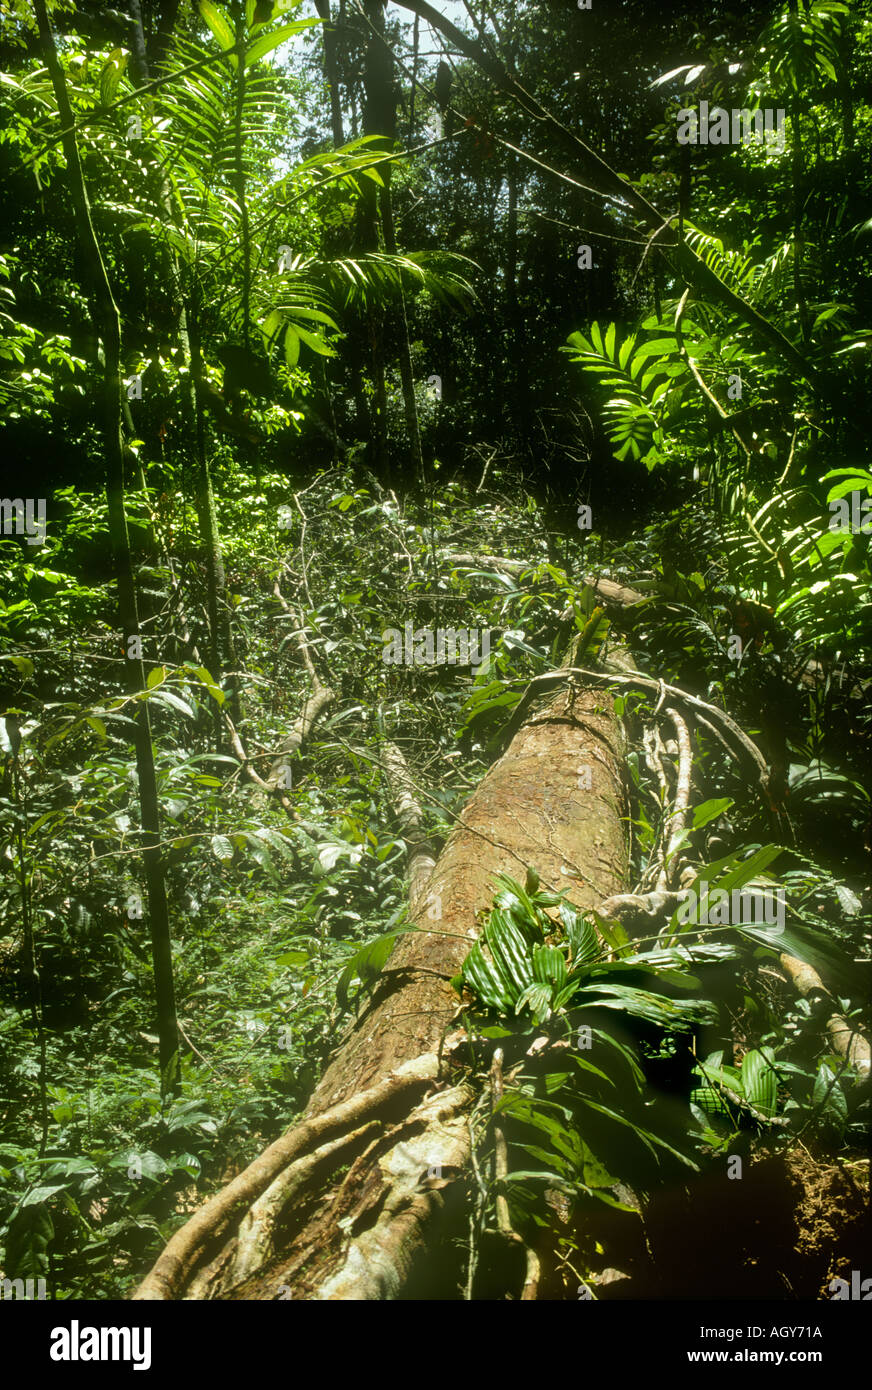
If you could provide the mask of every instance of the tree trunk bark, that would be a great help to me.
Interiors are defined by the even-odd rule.
[[[390,85],[391,68],[384,42],[384,0],[366,0],[365,11],[370,27],[366,51],[364,70],[365,97],[363,119],[364,135],[383,135],[393,120],[394,98]],[[376,301],[366,310],[370,355],[370,368],[374,392],[370,416],[370,466],[377,477],[387,477],[388,454],[387,439],[387,392],[385,368],[384,329],[384,311]],[[379,250],[378,190],[373,182],[367,179],[362,189],[359,212],[360,246],[366,252]]]
[[[331,23],[330,0],[315,0],[315,5],[319,16],[324,22],[321,32],[323,48],[323,62],[325,78],[329,92],[331,116],[331,127],[334,147],[338,148],[345,144],[339,84],[339,69],[336,30]]]
[[[44,0],[35,0],[35,9],[43,53],[57,101],[76,229],[91,290],[95,318],[103,345],[102,422],[106,463],[108,523],[118,586],[123,638],[128,654],[125,662],[128,692],[133,693],[146,689],[146,675],[139,647],[130,648],[131,638],[140,643],[138,607],[125,510],[125,459],[122,428],[121,335],[119,314],[92,221],[89,199],[75,139],[73,115]],[[161,843],[159,804],[147,702],[138,701],[135,706],[135,744],[143,842],[143,866],[146,880],[157,1017],[162,1094],[178,1087],[178,1028],[175,1003],[170,928]]]
[[[396,92],[392,51],[385,41],[384,10],[380,0],[367,7],[373,28],[367,62],[368,123],[373,127],[366,132],[381,134],[393,142],[396,138]],[[425,482],[419,423],[416,399],[405,293],[401,284],[399,290],[400,304],[397,351],[404,411],[414,472],[421,485]],[[391,185],[392,165],[386,164],[383,171],[384,184],[379,193],[379,200],[385,248],[390,255],[397,255],[398,249],[394,218]]]
[[[202,398],[203,367],[199,323],[199,307],[195,300],[196,291],[192,289],[190,298],[180,303],[180,337],[191,371],[183,390],[187,398],[188,414],[194,426],[195,501],[201,538],[206,578],[207,602],[211,642],[210,661],[214,678],[221,686],[234,664],[234,650],[230,600],[228,595],[221,538],[212,484],[206,429],[206,421]],[[234,674],[229,694],[229,711],[237,727],[241,719],[241,700],[237,680]],[[221,746],[220,721],[216,720],[216,748]]]
[[[477,1091],[461,1061],[466,1047],[459,1002],[450,985],[477,932],[477,915],[491,906],[497,872],[523,880],[530,865],[538,871],[543,887],[568,890],[568,899],[584,909],[624,889],[628,863],[623,828],[622,736],[608,695],[564,686],[539,706],[473,795],[426,883],[413,897],[409,918],[418,929],[400,938],[375,988],[323,1076],[300,1123],[274,1144],[175,1234],[133,1298],[358,1300],[412,1297],[424,1272],[428,1298],[457,1298],[464,1283],[463,1256],[455,1237],[464,1235],[470,1207],[470,1117]]]

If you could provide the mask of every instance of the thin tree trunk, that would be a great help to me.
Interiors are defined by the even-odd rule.
[[[375,133],[381,134],[393,142],[396,138],[396,92],[392,51],[385,41],[384,12],[381,0],[369,6],[376,33],[370,38],[371,57],[368,63],[368,78],[371,82],[370,119],[381,127]],[[415,390],[405,293],[401,284],[399,291],[400,300],[398,356],[404,412],[414,472],[422,486],[426,484]],[[385,247],[389,254],[396,255],[398,250],[393,210],[391,187],[392,165],[384,166],[384,183],[379,196]]]
[[[122,430],[121,330],[119,314],[92,222],[89,201],[74,134],[72,112],[44,0],[34,0],[43,54],[54,88],[63,133],[62,140],[78,238],[90,285],[95,318],[103,345],[102,423],[106,460],[109,527],[119,592],[119,602],[125,646],[139,636],[139,619],[125,508],[125,460]],[[178,1084],[178,1029],[175,1003],[170,930],[161,843],[159,805],[147,702],[139,701],[135,707],[135,743],[143,839],[143,863],[146,881],[156,999],[162,1092],[174,1091]],[[146,688],[146,672],[140,655],[126,659],[127,684],[131,694]]]
[[[363,127],[365,135],[383,135],[387,109],[393,111],[393,99],[384,88],[384,0],[366,0],[366,15],[372,28],[367,43],[364,74],[365,96]],[[384,313],[376,303],[367,310],[370,356],[370,367],[374,391],[373,407],[370,413],[370,466],[377,477],[387,477],[387,398],[384,343]],[[360,243],[364,251],[378,251],[379,245],[377,186],[368,179],[362,191],[359,211]]]
[[[398,355],[406,426],[408,432],[413,468],[422,485],[426,483],[415,389],[406,301],[404,290],[400,285],[400,313]],[[391,254],[397,254],[398,249],[393,212],[390,173],[390,166],[386,166],[384,186],[380,193],[382,218],[386,250]]]
[[[165,55],[171,41],[178,16],[179,0],[159,0],[156,17],[147,44],[147,59],[150,66],[155,67]]]
[[[409,108],[408,141],[410,145],[414,143],[415,133],[415,106],[419,57],[419,33],[420,19],[416,13],[414,20],[413,41],[413,54]]]
[[[791,127],[791,168],[793,235],[793,276],[795,300],[803,342],[807,345],[810,335],[811,323],[802,279],[805,255],[805,241],[802,223],[804,169],[799,94],[791,89],[788,99]],[[791,15],[797,17],[797,0],[792,0],[790,7]]]
[[[208,613],[211,636],[211,651],[212,673],[218,683],[222,684],[233,661],[233,640],[230,606],[207,446],[205,417],[200,390],[203,368],[197,308],[193,301],[182,307],[182,340],[187,356],[188,350],[194,388],[192,401],[195,424],[195,500],[205,559]],[[240,723],[240,703],[235,679],[230,694],[230,711],[235,725]]]
[[[814,385],[821,386],[816,370],[803,353],[779,329],[744,298],[725,283],[671,227],[671,218],[666,216],[576,134],[562,123],[513,77],[495,53],[458,28],[443,14],[425,0],[396,0],[400,7],[417,14],[446,38],[456,50],[475,63],[489,76],[499,90],[509,96],[527,113],[540,123],[540,133],[547,132],[573,151],[578,162],[578,174],[593,183],[591,191],[611,202],[618,201],[630,207],[640,220],[657,233],[656,246],[659,251],[673,251],[684,281],[711,295],[765,340],[805,379]],[[577,179],[551,167],[551,172],[577,186]]]
[[[505,312],[507,328],[507,386],[516,430],[520,438],[530,437],[532,424],[529,402],[529,374],[526,363],[518,299],[518,166],[515,156],[509,154],[507,171],[508,205],[506,229]]]
[[[324,71],[330,99],[331,125],[334,147],[339,149],[345,142],[339,84],[339,70],[336,29],[331,22],[330,0],[315,0],[316,9],[321,19],[325,21],[321,29]]]
[[[172,253],[172,293],[179,324],[180,344],[191,370],[181,375],[180,382],[186,418],[186,433],[194,435],[195,502],[204,553],[210,638],[210,671],[219,685],[223,683],[227,672],[235,665],[230,603],[228,598],[222,548],[209,463],[204,410],[198,384],[202,379],[202,358],[195,292],[191,289],[186,298],[181,285],[181,270],[177,257]],[[132,48],[137,68],[137,81],[146,83],[150,76],[139,0],[129,0],[133,20]],[[229,712],[236,727],[242,722],[238,686],[234,680],[230,696]],[[168,217],[172,214],[173,193],[168,180],[161,175],[161,199]],[[220,712],[215,709],[215,748],[221,751],[223,726]],[[242,181],[244,206],[244,173],[241,169],[241,151],[237,142],[237,176]],[[245,240],[245,262],[248,266],[248,244]]]

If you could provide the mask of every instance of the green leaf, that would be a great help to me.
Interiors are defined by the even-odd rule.
[[[777,1076],[764,1053],[759,1050],[752,1050],[744,1055],[741,1070],[742,1082],[745,1095],[751,1105],[768,1117],[774,1116],[777,1108]]]
[[[847,1101],[834,1073],[826,1062],[821,1062],[813,1085],[812,1104],[815,1109],[822,1110],[823,1116],[835,1126],[840,1134],[846,1126],[848,1115]]]
[[[300,348],[300,338],[292,326],[288,325],[285,331],[284,344],[284,349],[285,359],[287,366],[292,367],[296,366],[299,360]]]
[[[619,953],[622,951],[626,952],[630,945],[629,938],[626,932],[618,922],[607,922],[597,911],[591,910],[591,915],[594,919],[598,930],[601,936],[612,949]]]
[[[272,873],[274,869],[272,858],[266,845],[260,835],[246,830],[242,832],[250,853],[260,867]]]
[[[566,983],[567,974],[565,959],[562,952],[555,947],[539,945],[534,948],[533,957],[533,972],[536,981],[543,985],[554,985],[559,989]]]
[[[167,690],[160,690],[155,692],[151,699],[159,703],[164,704],[180,712],[192,720],[196,718],[194,711],[189,704],[171,691]]]
[[[576,912],[565,904],[561,904],[560,913],[570,947],[573,970],[579,965],[589,963],[601,954],[601,945],[595,928],[592,923],[581,914]]]
[[[199,8],[202,17],[223,50],[235,45],[236,35],[233,26],[227,14],[210,0],[199,0]]]
[[[350,1009],[348,989],[356,977],[360,983],[358,993],[374,983],[387,961],[396,943],[397,936],[408,930],[404,928],[379,937],[362,948],[355,954],[343,970],[337,985],[337,1000],[345,1012]]]
[[[520,1014],[525,1007],[529,1006],[532,1015],[537,1023],[545,1023],[551,1015],[550,1003],[551,999],[551,990],[549,986],[536,982],[531,982],[521,993],[514,1010],[515,1014]]]
[[[204,666],[195,668],[195,673],[219,706],[223,705],[225,701],[225,697],[224,693],[220,688],[214,678]]]
[[[282,954],[276,958],[276,964],[282,966],[305,965],[309,959],[308,953],[304,951],[290,951]]]
[[[289,24],[260,37],[246,50],[244,58],[244,66],[249,67],[295,34],[314,25],[320,25],[323,21],[319,18],[311,18]]]
[[[692,828],[697,831],[726,812],[734,804],[732,798],[719,798],[705,801],[695,808],[693,812],[693,823]]]
[[[212,836],[210,843],[213,855],[222,862],[228,862],[232,860],[234,856],[234,847],[228,838],[223,835],[217,834]]]
[[[302,328],[299,323],[295,323],[293,330],[300,340],[308,346],[313,351],[322,356],[328,357],[337,356],[335,349],[322,338],[316,334]]]
[[[699,1171],[698,1166],[686,1155],[682,1153],[667,1142],[649,1131],[637,1125],[624,1116],[583,1096],[580,1101],[582,1105],[606,1116],[618,1124],[631,1129],[642,1142],[650,1149],[653,1144],[668,1152],[685,1166],[690,1168],[694,1171]]]
[[[5,1238],[4,1275],[8,1279],[20,1278],[24,1279],[45,1277],[49,1270],[48,1247],[54,1236],[54,1229],[51,1217],[44,1205],[39,1202],[29,1201],[21,1206],[10,1222]]]
[[[114,101],[121,78],[126,68],[129,55],[120,48],[114,48],[100,75],[100,91],[103,104],[108,106]]]
[[[715,1006],[707,1000],[672,1000],[664,996],[633,987],[598,981],[578,992],[578,1001],[599,1008],[615,1009],[647,1020],[662,1027],[683,1031],[690,1030],[696,1023],[713,1021],[718,1016]]]
[[[505,1014],[512,1009],[514,998],[513,992],[508,984],[497,972],[492,964],[485,960],[480,945],[476,941],[468,954],[461,970],[460,980],[471,988],[485,1006]]]

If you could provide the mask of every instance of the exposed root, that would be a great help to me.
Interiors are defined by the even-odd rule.
[[[614,895],[602,901],[596,908],[597,913],[607,921],[618,921],[631,938],[654,939],[660,927],[680,905],[683,900],[680,892],[673,892],[658,889],[644,894],[624,894]]]
[[[211,1199],[171,1238],[151,1270],[132,1296],[134,1300],[169,1300],[180,1296],[193,1271],[220,1239],[226,1236],[252,1204],[288,1166],[308,1154],[331,1136],[340,1135],[367,1120],[402,1095],[436,1081],[440,1064],[435,1053],[427,1053],[405,1064],[369,1089],[298,1125],[271,1145],[247,1168]]]
[[[864,1075],[868,1075],[872,1064],[869,1041],[861,1034],[840,1014],[832,1012],[827,1019],[826,1030],[834,1051]],[[813,1000],[832,1001],[832,996],[818,973],[813,967],[785,952],[780,957],[780,965],[791,982],[802,996]]]
[[[688,726],[676,709],[669,707],[666,711],[676,730],[679,754],[676,791],[669,826],[669,838],[663,863],[656,886],[662,892],[668,888],[670,877],[675,878],[669,862],[682,842],[690,800],[692,771],[692,752]]]
[[[230,1266],[221,1284],[226,1289],[242,1282],[258,1271],[276,1252],[275,1239],[282,1217],[303,1189],[335,1164],[336,1158],[379,1130],[379,1121],[372,1121],[321,1146],[312,1153],[299,1158],[282,1171],[250,1208],[240,1223]],[[194,1298],[199,1296],[193,1284],[186,1296]]]
[[[469,1162],[469,1139],[467,1117],[472,1099],[470,1088],[462,1086],[436,1094],[423,1102],[408,1118],[424,1124],[423,1133],[397,1143],[378,1163],[387,1190],[376,1223],[350,1241],[341,1267],[307,1297],[318,1301],[391,1300],[401,1294],[419,1257],[433,1247],[429,1227],[444,1206],[443,1190],[456,1180],[444,1174],[464,1172]]]

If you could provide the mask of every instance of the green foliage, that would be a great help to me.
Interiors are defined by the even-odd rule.
[[[485,1006],[503,1014],[520,1014],[526,1007],[539,1027],[571,1005],[616,1010],[662,1026],[685,1029],[709,1016],[708,1006],[702,1000],[674,1000],[620,981],[620,977],[638,975],[650,960],[645,953],[633,953],[625,934],[609,931],[621,959],[610,962],[600,946],[593,923],[555,895],[538,890],[538,878],[532,871],[525,889],[506,876],[499,875],[500,892],[477,940],[466,957],[457,984],[471,988]],[[661,957],[653,971],[671,984],[691,988],[698,982],[676,969],[663,972]],[[557,926],[544,909],[560,906],[561,944],[548,944]]]
[[[571,359],[596,375],[603,386],[618,388],[619,394],[612,395],[603,405],[604,422],[618,459],[644,460],[650,469],[662,458],[663,426],[663,407],[657,408],[669,392],[674,378],[683,374],[682,364],[662,352],[663,340],[653,340],[637,344],[636,335],[630,335],[619,342],[616,324],[610,324],[604,334],[598,323],[593,323],[587,337],[578,331],[569,337]],[[667,348],[672,350],[672,344],[667,340]]]
[[[384,738],[401,741],[423,806],[420,830],[440,846],[488,764],[529,679],[561,661],[574,628],[578,664],[594,664],[624,641],[637,667],[725,708],[765,752],[765,789],[701,721],[691,725],[694,794],[685,832],[669,843],[670,798],[640,751],[658,699],[604,694],[626,725],[631,865],[639,886],[689,867],[715,890],[743,886],[787,892],[785,929],[699,927],[668,913],[643,939],[538,887],[504,878],[459,976],[481,1075],[502,1046],[508,1082],[478,1148],[486,1156],[499,1124],[509,1142],[511,1219],[527,1235],[553,1220],[543,1190],[624,1210],[662,1182],[682,1183],[740,1139],[806,1144],[829,1157],[863,1146],[869,1087],[831,1050],[820,1005],[792,996],[778,974],[782,950],[819,968],[842,1016],[867,1029],[868,909],[870,558],[857,507],[872,496],[868,454],[869,276],[868,82],[872,61],[868,8],[820,1],[732,19],[728,37],[707,36],[681,14],[615,6],[601,29],[586,15],[585,73],[577,73],[577,8],[552,6],[547,44],[531,7],[496,8],[518,78],[671,217],[658,232],[620,205],[548,176],[567,162],[547,123],[528,124],[469,63],[459,64],[471,123],[435,143],[425,59],[403,97],[397,142],[358,132],[367,30],[352,8],[336,31],[347,142],[333,149],[316,19],[291,18],[297,4],[188,7],[140,98],[118,11],[52,6],[97,236],[122,320],[125,377],[141,374],[142,395],[125,402],[126,500],[148,681],[128,691],[103,488],[102,353],[74,234],[53,89],[35,43],[30,9],[15,0],[4,35],[10,71],[0,75],[0,152],[11,227],[0,257],[0,402],[9,432],[10,492],[40,491],[49,500],[46,544],[0,535],[0,1070],[0,1237],[6,1278],[50,1275],[57,1298],[123,1296],[183,1219],[300,1114],[346,1015],[394,985],[389,955],[405,924],[404,843],[380,763]],[[183,1053],[179,1095],[160,1098],[132,715],[145,706],[151,720]],[[670,90],[681,100],[787,107],[785,149],[677,150]],[[405,623],[463,622],[491,633],[491,656],[479,669],[385,667],[379,633]],[[205,458],[211,473],[234,651],[220,676],[203,535]],[[298,637],[335,699],[302,748],[288,736],[312,692]],[[571,244],[579,219],[595,229],[598,272],[580,295]],[[362,227],[362,210],[391,188],[398,252]],[[406,331],[424,455],[419,478],[397,348]],[[646,595],[632,610],[598,606],[590,576],[617,578]],[[272,799],[253,785],[286,749],[293,785]],[[190,382],[195,350],[213,416],[194,416]],[[684,277],[691,260],[668,242],[678,231],[707,273]],[[483,1231],[498,1192],[483,1163]],[[590,497],[594,532],[578,531],[575,506]],[[638,101],[640,74],[652,77],[653,101]],[[482,555],[519,561],[511,575]]]

